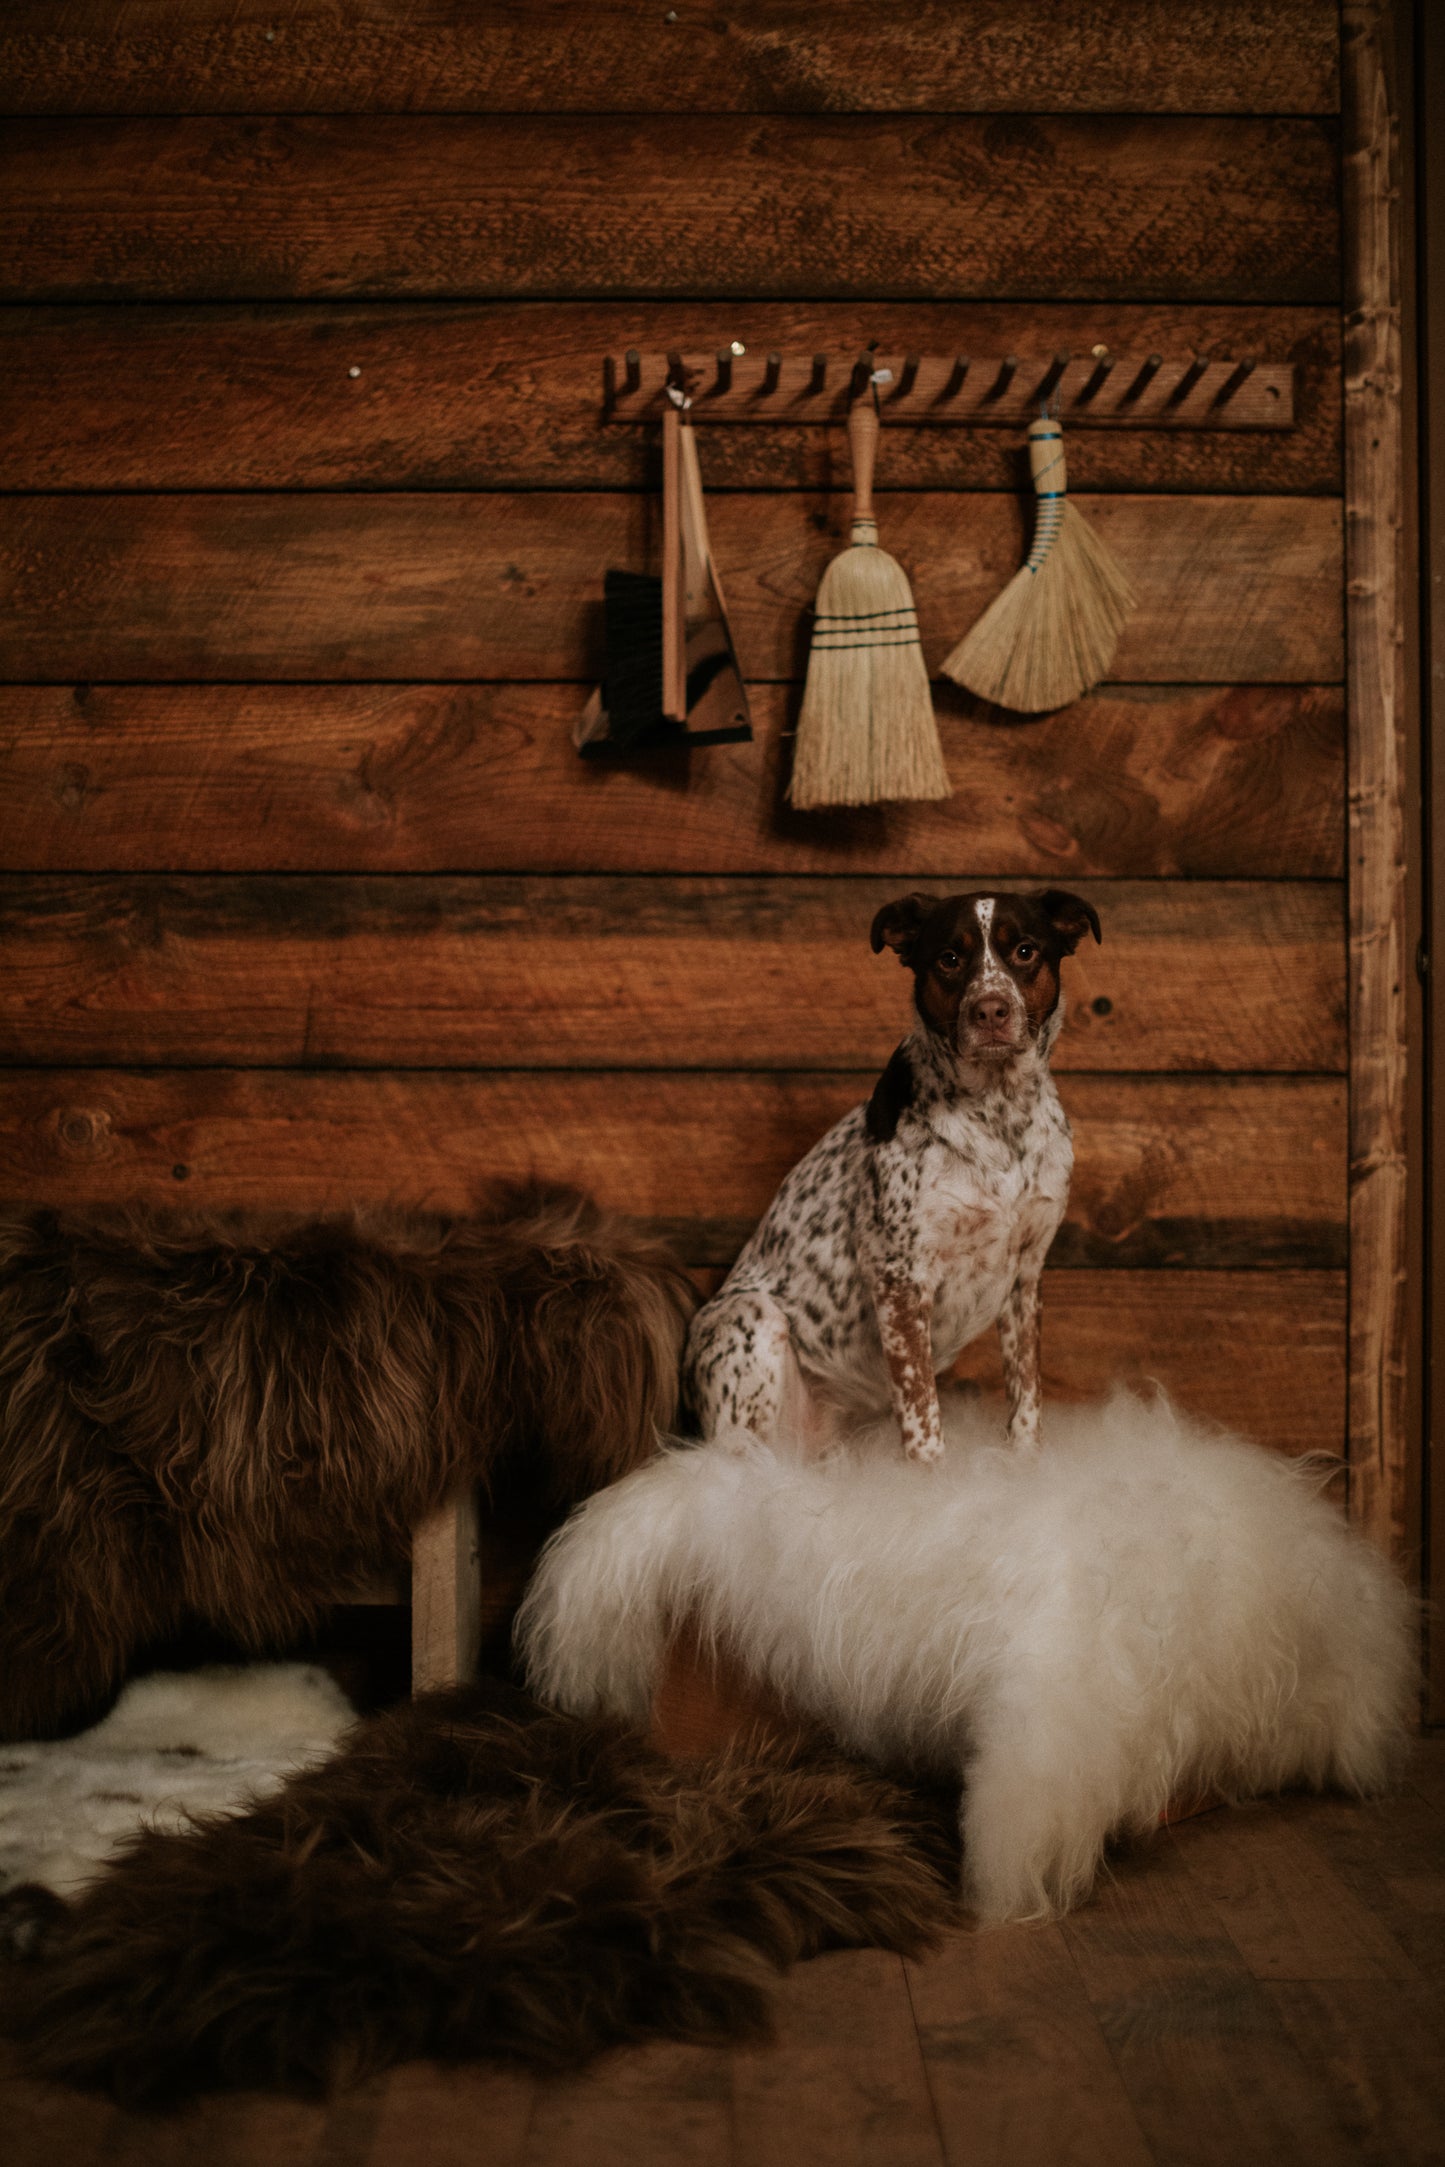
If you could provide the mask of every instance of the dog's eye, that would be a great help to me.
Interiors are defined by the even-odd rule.
[[[947,972],[953,972],[961,967],[961,959],[957,953],[952,951],[944,951],[937,958],[938,967]]]
[[[1027,963],[1036,953],[1036,945],[1026,940],[1019,943],[1015,950],[1015,961]]]

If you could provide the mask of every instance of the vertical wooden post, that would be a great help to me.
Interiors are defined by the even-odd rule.
[[[1346,633],[1349,789],[1350,1208],[1349,1488],[1351,1516],[1382,1547],[1400,1556],[1410,1544],[1408,1512],[1412,1442],[1408,1427],[1407,1064],[1407,973],[1413,968],[1408,939],[1405,820],[1409,766],[1402,546],[1404,487],[1401,321],[1402,239],[1400,118],[1393,0],[1346,0],[1342,10],[1342,112]]]
[[[465,1682],[474,1677],[480,1629],[479,1533],[476,1494],[469,1487],[416,1529],[412,1549],[412,1686],[414,1692]]]

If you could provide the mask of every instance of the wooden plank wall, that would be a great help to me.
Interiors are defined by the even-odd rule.
[[[0,23],[0,730],[0,1185],[11,1198],[335,1206],[357,1198],[460,1208],[493,1173],[568,1175],[671,1233],[703,1274],[722,1267],[788,1165],[867,1084],[901,1029],[906,981],[866,944],[876,905],[897,890],[1001,878],[1078,885],[1101,911],[1105,944],[1077,959],[1059,1066],[1078,1135],[1079,1175],[1045,1303],[1047,1384],[1064,1393],[1149,1377],[1287,1451],[1344,1446],[1347,1074],[1337,13],[1333,0],[1141,0],[1102,28],[1092,0],[936,0],[869,12],[839,0],[568,4],[561,0],[298,0],[279,11],[250,0],[11,0]],[[835,430],[726,427],[701,444],[715,530],[760,738],[641,774],[583,768],[566,735],[599,665],[601,573],[656,546],[657,444],[600,418],[601,355],[624,346],[715,348],[733,337],[772,348],[1249,353],[1297,365],[1297,425],[1288,433],[1076,432],[1070,478],[1141,593],[1111,684],[1057,718],[1001,725],[952,692],[938,702],[955,795],[946,806],[807,820],[780,807],[816,577],[844,533],[846,458]],[[1018,562],[1025,532],[1019,446],[995,429],[890,431],[880,461],[882,533],[910,569],[934,665]]]

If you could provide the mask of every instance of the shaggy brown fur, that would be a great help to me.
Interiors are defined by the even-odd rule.
[[[164,2101],[214,2086],[326,2086],[410,2057],[506,2057],[549,2068],[577,2062],[610,2045],[658,2036],[704,2043],[764,2032],[775,1970],[828,1945],[873,1943],[908,1952],[927,1947],[949,1915],[958,1862],[944,1817],[913,1793],[816,1745],[739,1746],[698,1768],[666,1759],[626,1726],[547,1713],[512,1689],[491,1685],[431,1696],[362,1725],[341,1755],[239,1820],[206,1822],[185,1836],[146,1834],[66,1916],[53,1898],[9,1936],[13,1952],[35,1937],[41,1954],[11,1973],[5,2028],[27,2042],[33,2066],[51,2076],[104,2087],[130,2102]]]
[[[44,1735],[93,1711],[115,1687],[135,1649],[199,1618],[256,1651],[292,1641],[347,1584],[406,1563],[413,1526],[467,1480],[514,1506],[539,1502],[560,1510],[633,1467],[673,1418],[679,1353],[693,1294],[682,1272],[664,1253],[569,1190],[503,1194],[490,1215],[462,1222],[345,1220],[297,1224],[35,1214],[0,1222],[0,1736]]]

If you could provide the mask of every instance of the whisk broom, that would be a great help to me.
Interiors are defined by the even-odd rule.
[[[1029,454],[1038,510],[1029,558],[941,666],[945,675],[981,698],[1019,713],[1040,713],[1068,705],[1106,676],[1134,596],[1118,562],[1067,497],[1067,477],[1060,425],[1056,419],[1040,418],[1029,425]]]
[[[853,479],[852,543],[827,566],[818,590],[814,626],[788,799],[796,809],[810,809],[949,796],[950,786],[939,742],[912,594],[903,568],[878,545],[871,493],[879,424],[872,389],[850,407],[848,430]]]

